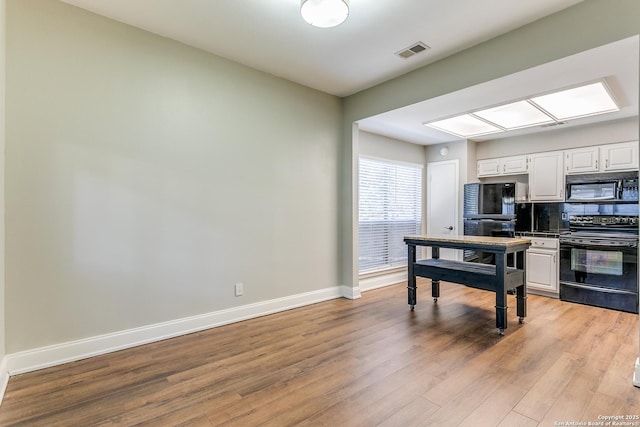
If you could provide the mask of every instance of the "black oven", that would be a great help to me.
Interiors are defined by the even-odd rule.
[[[561,300],[619,310],[638,314],[638,255],[637,251],[638,243],[637,230],[629,232],[576,231],[560,236],[560,261],[559,265],[560,295]]]

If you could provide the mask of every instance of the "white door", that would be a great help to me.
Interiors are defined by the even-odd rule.
[[[459,225],[458,203],[459,197],[458,182],[458,160],[427,163],[427,204],[426,208],[427,216],[427,235],[434,236],[457,236],[460,234],[458,229]],[[459,250],[446,249],[440,251],[440,257],[442,258],[458,260],[462,259]]]

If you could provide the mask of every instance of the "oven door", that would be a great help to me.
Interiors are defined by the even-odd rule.
[[[595,242],[587,243],[560,242],[560,299],[568,301],[631,312],[638,313],[637,248],[612,246]]]

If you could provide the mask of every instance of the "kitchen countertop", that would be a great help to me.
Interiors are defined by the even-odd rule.
[[[523,232],[516,232],[516,237],[529,238],[529,237],[550,238],[558,238],[562,234],[568,232],[568,230],[560,230],[556,231],[545,231]]]

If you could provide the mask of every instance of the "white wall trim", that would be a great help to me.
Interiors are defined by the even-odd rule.
[[[361,298],[361,291],[359,287],[342,286],[341,289],[341,296],[345,298],[353,300]]]
[[[6,355],[0,366],[0,381],[8,381],[8,376],[32,371],[141,345],[224,325],[291,309],[341,297],[355,299],[361,297],[358,289],[356,298],[353,291],[346,295],[344,285],[319,290],[218,311],[122,331],[33,349]]]
[[[633,379],[633,385],[637,387],[640,387],[640,357],[636,359],[634,374]]]
[[[367,291],[383,287],[388,286],[407,281],[407,272],[405,268],[403,271],[399,271],[395,272],[377,275],[370,277],[360,279],[359,286],[361,291]]]
[[[0,405],[2,401],[8,384],[9,378],[9,374],[7,365],[8,361],[7,356],[4,356],[0,362]]]

